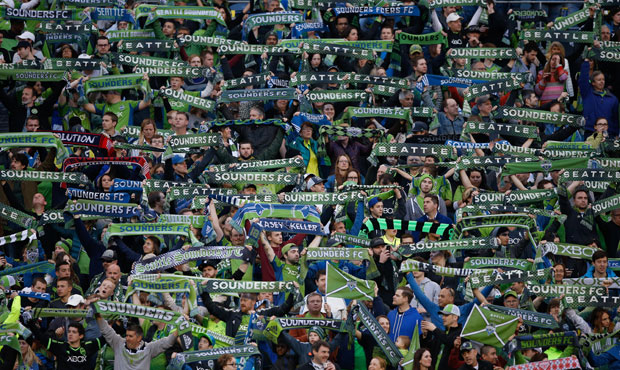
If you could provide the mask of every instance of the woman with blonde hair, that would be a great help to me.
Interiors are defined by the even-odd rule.
[[[22,338],[19,338],[19,344],[22,357],[21,361],[17,363],[16,370],[39,370],[39,365],[43,365],[42,364],[41,360],[37,357],[31,346],[29,342]]]

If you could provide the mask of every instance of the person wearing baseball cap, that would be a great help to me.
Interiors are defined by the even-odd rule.
[[[455,339],[460,335],[462,328],[458,321],[461,314],[459,307],[453,304],[447,304],[439,313],[442,318],[445,330],[439,328],[431,322],[427,321],[422,321],[422,329],[426,331],[432,332],[437,341],[443,346],[443,350],[439,351],[436,353],[432,353],[432,357],[437,359],[438,369],[449,369],[448,362],[450,353],[454,345]],[[438,346],[436,350],[440,350]]]
[[[453,12],[446,17],[446,22],[448,26],[448,48],[461,48],[466,47],[467,39],[462,29],[462,24],[461,22],[463,18],[457,13]]]
[[[478,358],[478,348],[470,341],[464,341],[461,345],[459,350],[462,357],[463,357],[464,363],[458,370],[493,370],[494,367],[491,363]]]

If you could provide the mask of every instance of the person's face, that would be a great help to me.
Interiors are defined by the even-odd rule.
[[[498,237],[500,240],[500,244],[503,246],[507,246],[509,242],[510,237],[509,236],[509,231],[505,231],[498,235]]]
[[[473,349],[472,350],[466,351],[461,352],[462,355],[465,363],[466,364],[470,366],[474,366],[476,362],[477,350]]]
[[[298,263],[300,258],[299,249],[295,247],[293,247],[286,253],[285,258],[288,263],[292,264],[296,264]]]
[[[11,169],[16,170],[24,170],[26,166],[22,164],[22,163],[18,161],[14,158],[11,161]]]
[[[333,119],[333,118],[335,115],[335,109],[333,105],[331,104],[324,104],[323,111],[323,112],[329,119]]]
[[[201,337],[198,344],[198,350],[206,350],[212,348],[212,347],[209,341],[206,337]]]
[[[480,172],[474,171],[473,171],[469,177],[470,177],[470,180],[473,186],[478,187],[481,185],[482,181],[482,175]]]
[[[349,167],[349,162],[346,156],[341,156],[338,158],[337,165],[338,169],[343,170],[347,170]]]
[[[373,358],[370,363],[368,367],[368,370],[381,370],[382,368],[382,367],[378,359],[374,358]]]
[[[120,267],[116,264],[110,264],[106,270],[106,278],[108,278],[116,282],[120,281],[121,276],[121,272]]]
[[[428,193],[432,190],[433,186],[433,181],[429,178],[425,178],[420,184],[420,188],[422,192],[427,193]]]
[[[426,214],[433,215],[437,210],[437,205],[429,198],[424,198],[423,205],[423,209]]]
[[[110,48],[110,44],[108,40],[98,40],[96,46],[97,44],[97,50],[99,54],[106,54],[108,53]]]
[[[603,257],[598,259],[593,262],[595,270],[598,274],[605,274],[608,264],[608,259],[607,257]]]
[[[321,339],[320,338],[319,335],[315,332],[310,332],[308,335],[308,340],[310,344],[312,344],[316,342]]]
[[[188,120],[185,114],[178,114],[175,116],[176,128],[178,129],[182,129],[187,127],[188,125]]]
[[[311,126],[305,125],[301,128],[300,132],[300,136],[305,140],[308,140],[312,138],[312,133],[313,131]]]
[[[242,312],[246,313],[252,310],[253,309],[256,302],[256,300],[254,299],[249,298],[245,297],[247,298],[241,298],[240,301],[240,308]]]
[[[65,48],[63,49],[62,50],[62,58],[71,58],[72,56],[72,52],[70,48]]]
[[[115,285],[111,282],[107,280],[103,280],[105,281],[101,284],[100,291],[100,297],[105,298],[103,299],[111,297],[114,292],[115,288]]]
[[[154,136],[155,132],[155,128],[154,125],[150,124],[146,124],[142,130],[143,136],[148,139],[150,139]]]
[[[519,302],[517,298],[511,295],[510,295],[504,298],[504,306],[509,308],[518,309],[519,307]]]
[[[325,293],[326,285],[326,275],[320,275],[316,282],[319,292],[324,293]]]
[[[357,173],[353,171],[350,171],[347,175],[347,181],[352,181],[356,183],[359,183],[359,177]]]
[[[612,18],[613,20],[614,25],[620,25],[620,11],[614,14]]]
[[[31,104],[34,100],[34,96],[32,88],[24,88],[22,92],[22,104],[25,105]]]
[[[378,321],[380,325],[386,333],[389,333],[390,329],[390,323],[388,319],[384,317],[383,317],[378,320]]]
[[[202,61],[201,61],[200,57],[193,57],[190,61],[190,65],[193,67],[200,67],[202,65]]]
[[[442,315],[442,319],[445,327],[451,327],[457,322],[458,318],[458,316],[450,314],[451,315]]]
[[[597,119],[595,126],[595,130],[598,132],[603,132],[607,131],[608,127],[608,121],[605,119],[599,119],[598,121]]]
[[[72,343],[76,343],[80,341],[83,337],[83,335],[80,335],[80,334],[77,328],[73,327],[69,327],[67,331],[67,336],[68,342]]]
[[[250,113],[249,118],[252,120],[259,120],[263,118],[261,113],[257,110],[253,109],[249,111],[251,112]]]
[[[243,246],[245,241],[245,237],[244,234],[240,233],[234,229],[233,228],[231,235],[232,242],[234,246]]]
[[[606,26],[602,26],[601,29],[601,40],[604,41],[610,41],[611,39],[611,33],[610,29]]]
[[[599,74],[595,77],[593,78],[592,85],[593,86],[595,90],[600,91],[604,90],[605,84],[605,77],[603,73]]]
[[[392,29],[388,28],[383,28],[381,31],[380,38],[381,36],[381,40],[385,40],[388,41],[393,40],[394,35]]]
[[[57,284],[57,295],[64,298],[69,296],[71,292],[71,288],[68,282],[64,281],[59,281]]]
[[[482,103],[479,107],[480,112],[484,114],[484,115],[488,115],[491,113],[492,109],[492,104],[490,100],[485,101],[487,102]]]
[[[26,354],[29,347],[28,343],[25,340],[21,339],[19,341],[20,350],[23,356],[24,355]]]
[[[174,25],[170,22],[167,22],[163,24],[162,30],[163,34],[167,37],[171,37],[175,33],[175,29]]]
[[[565,275],[565,269],[563,265],[557,265],[555,266],[554,267],[554,277],[556,282],[558,282],[562,281]]]
[[[317,350],[319,351],[312,351],[314,356],[314,362],[320,364],[326,364],[328,360],[330,354],[329,347],[323,346],[322,346]]]
[[[620,209],[616,209],[611,212],[611,218],[612,222],[618,226],[620,226]]]
[[[415,71],[419,74],[426,74],[427,72],[427,63],[425,59],[419,59],[415,68]]]
[[[585,210],[587,208],[588,204],[588,199],[587,194],[583,191],[581,191],[576,194],[575,193],[574,202],[576,207],[581,210]]]
[[[26,59],[31,53],[31,48],[29,47],[21,47],[17,49],[17,52],[21,59]]]
[[[352,29],[349,34],[347,38],[350,41],[357,41],[359,38],[357,29]]]
[[[112,130],[114,129],[115,125],[115,121],[113,121],[111,117],[107,115],[104,115],[102,118],[102,127],[105,131]]]
[[[163,142],[163,138],[153,138],[151,142],[152,146],[159,148],[163,148],[164,144]],[[164,171],[163,168],[161,172],[163,175]]]
[[[240,154],[242,158],[248,158],[252,156],[253,152],[253,150],[250,144],[244,143],[246,144],[241,144],[239,148]]]
[[[468,40],[468,44],[472,47],[476,47],[480,44],[479,39],[480,39],[480,35],[479,33],[471,32],[466,35]]]
[[[387,167],[385,165],[381,165],[378,169],[377,171],[377,175],[376,176],[377,180],[387,171]]]
[[[39,127],[39,121],[34,119],[28,119],[26,125],[26,131],[29,132],[34,132],[38,131]]]
[[[495,348],[491,348],[486,354],[483,354],[481,355],[482,359],[492,364],[496,364],[498,360],[497,352]]]
[[[450,29],[452,31],[456,33],[460,32],[462,28],[461,20],[460,19],[450,22],[448,22],[448,26]]]
[[[432,357],[430,352],[429,351],[425,351],[422,356],[420,360],[420,364],[426,367],[426,368],[430,368],[432,363]]]
[[[526,105],[530,107],[537,107],[539,104],[539,100],[536,94],[531,94],[525,101]]]
[[[121,21],[119,22],[118,23],[118,29],[120,30],[124,30],[128,29],[128,25],[129,23],[125,21]]]
[[[314,54],[311,59],[310,63],[313,68],[318,68],[321,63],[321,58],[319,54]]]
[[[339,18],[337,19],[336,28],[339,34],[342,34],[349,25],[349,23],[347,19],[345,18]]]
[[[561,64],[560,57],[560,56],[556,54],[557,55],[553,55],[550,61],[550,64],[551,68],[556,68]]]
[[[204,57],[203,61],[203,65],[206,67],[213,67],[214,65],[214,58],[213,54],[206,54]]]
[[[126,338],[125,336],[127,347],[131,349],[136,349],[142,339],[142,336],[138,335],[136,332],[131,330],[127,330],[126,333]]]
[[[525,58],[528,63],[532,63],[536,60],[537,56],[537,52],[536,50],[532,50],[532,51],[524,53]]]
[[[37,281],[33,287],[32,286],[32,291],[38,293],[44,293],[46,290],[47,286],[48,285],[42,282],[38,281]]]
[[[152,240],[150,239],[146,239],[143,246],[143,250],[144,254],[153,253],[154,253],[155,246]]]
[[[66,277],[70,277],[71,273],[71,270],[69,265],[61,265],[57,273],[57,277],[59,278]]]
[[[374,206],[370,208],[371,214],[373,217],[378,218],[382,217],[384,209],[383,208],[383,204],[380,200],[379,202],[374,205]]]
[[[325,192],[325,187],[324,182],[322,182],[314,185],[310,188],[311,192],[315,192],[320,193]]]
[[[444,111],[447,115],[453,116],[457,116],[459,112],[458,111],[459,107],[457,103],[454,99],[448,99]]]
[[[170,85],[173,90],[177,90],[181,88],[183,84],[183,79],[178,77],[171,77],[170,80]]]
[[[217,274],[217,270],[214,267],[210,266],[206,266],[203,270],[203,274],[202,272],[203,277],[210,278],[215,278]]]
[[[391,303],[395,306],[398,306],[408,303],[407,298],[403,295],[402,290],[398,289],[395,293],[393,297],[393,302]]]
[[[610,318],[609,314],[605,313],[604,313],[601,315],[600,324],[602,327],[609,327],[610,323]]]
[[[441,289],[438,298],[438,304],[440,307],[444,307],[449,304],[453,303],[453,298],[449,291],[448,290],[444,288],[445,289]]]
[[[322,303],[322,299],[320,296],[314,295],[310,297],[309,297],[307,301],[308,311],[314,314],[318,313],[321,309]]]

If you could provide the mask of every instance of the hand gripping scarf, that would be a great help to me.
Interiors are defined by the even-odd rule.
[[[136,262],[131,273],[137,275],[157,272],[166,270],[170,268],[184,264],[190,261],[194,261],[210,259],[222,260],[223,259],[243,259],[242,254],[244,247],[208,246],[203,246],[199,247],[191,247],[186,250],[182,248],[162,254],[153,258]]]
[[[249,203],[244,205],[236,212],[231,221],[231,226],[241,233],[245,232],[243,228],[246,220],[256,218],[266,218],[270,217],[281,218],[296,218],[310,221],[320,223],[320,216],[315,207],[307,205],[264,204],[263,203]],[[217,200],[228,197],[225,196],[211,196]]]
[[[225,22],[220,12],[215,7],[191,6],[184,6],[180,7],[174,6],[153,6],[145,4],[141,4],[135,9],[136,19],[146,17],[147,19],[144,25],[148,25],[159,19],[177,19],[202,20],[214,20],[221,25],[225,25]]]

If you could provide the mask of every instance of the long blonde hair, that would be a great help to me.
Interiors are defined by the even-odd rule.
[[[27,365],[28,367],[32,367],[33,363],[35,362],[39,365],[43,365],[40,359],[38,358],[33,350],[29,344],[27,347],[26,353],[22,355],[22,359],[21,363]]]

